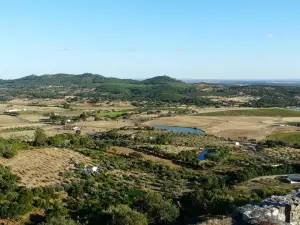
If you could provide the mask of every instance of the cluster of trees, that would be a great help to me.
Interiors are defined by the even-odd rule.
[[[214,106],[216,103],[206,98],[202,98],[199,96],[197,87],[193,84],[188,84],[178,80],[165,76],[156,77],[142,81],[130,80],[126,79],[108,78],[95,74],[90,74],[86,73],[81,75],[61,74],[37,76],[33,75],[14,80],[0,81],[0,87],[12,90],[17,90],[17,94],[13,92],[5,98],[1,98],[6,99],[12,96],[23,96],[29,98],[61,98],[65,95],[71,95],[75,93],[80,98],[89,98],[95,102],[99,100],[129,100],[157,102],[171,103],[190,104],[202,106],[205,105],[210,105]],[[90,91],[91,88],[95,88],[95,91]],[[64,94],[59,90],[63,89]],[[64,105],[64,107],[69,107],[68,105]]]
[[[225,172],[226,177],[227,181],[226,182],[230,184],[235,184],[233,183],[245,181],[261,176],[287,174],[293,173],[295,170],[294,166],[288,165],[281,165],[276,167],[268,166],[253,166],[245,168],[246,169],[239,170],[232,172]]]
[[[300,88],[296,86],[292,86],[260,85],[248,85],[246,86],[240,87],[236,86],[230,87],[228,88],[237,94],[242,92],[246,95],[255,96],[253,97],[258,97],[258,99],[250,101],[247,106],[254,107],[280,107],[295,106],[300,104],[300,100],[298,97],[300,94]]]
[[[195,84],[188,84],[178,80],[165,76],[160,76],[141,81],[126,79],[109,78],[96,74],[85,73],[80,75],[66,74],[59,74],[38,76],[32,75],[18,79],[12,80],[0,80],[0,88],[6,88],[4,92],[0,92],[0,100],[10,100],[17,96],[22,96],[28,98],[62,98],[65,96],[76,94],[77,99],[89,98],[91,102],[96,102],[100,100],[122,100],[147,101],[155,104],[159,103],[168,104],[189,104],[200,106],[218,106],[222,104],[215,102],[204,96],[231,96],[244,95],[258,97],[250,102],[242,104],[243,106],[254,107],[280,107],[300,105],[300,88],[296,86],[264,85],[257,83],[251,85],[239,86],[232,84],[220,85],[217,87],[213,84],[206,84],[207,87],[203,89]],[[63,107],[69,108],[67,102]]]
[[[68,193],[68,197],[65,202],[65,206],[48,211],[48,214],[63,216],[71,216],[65,213],[71,211],[73,217],[78,218],[82,223],[87,222],[90,224],[97,224],[98,221],[102,221],[102,224],[110,224],[121,225],[125,224],[132,225],[163,224],[174,222],[179,215],[179,208],[173,200],[163,196],[157,192],[146,192],[135,188],[134,186],[127,183],[116,181],[108,175],[99,174],[90,175],[83,173],[79,175],[79,180],[65,187],[65,191]]]
[[[188,150],[182,151],[177,154],[170,152],[164,151],[158,146],[146,145],[135,147],[131,147],[137,151],[167,159],[173,160],[174,163],[184,164],[195,168],[202,168],[201,162],[198,158],[199,150]],[[205,155],[205,159],[212,161],[217,162],[225,160],[227,156],[231,153],[232,149],[230,147],[226,146],[213,146],[211,145],[206,147],[208,154]]]
[[[300,127],[300,122],[288,122],[290,123],[286,123],[291,126],[295,126]]]
[[[132,225],[189,224],[188,221],[201,215],[224,215],[231,212],[233,208],[239,205],[258,200],[273,194],[280,194],[285,192],[275,189],[264,189],[254,191],[250,197],[237,195],[229,190],[230,185],[260,176],[290,173],[299,167],[284,165],[278,167],[256,166],[247,167],[239,171],[221,173],[217,175],[201,175],[185,169],[172,169],[165,165],[143,160],[138,153],[126,157],[108,154],[104,152],[111,145],[124,146],[132,146],[138,143],[150,143],[169,144],[172,140],[172,134],[160,134],[151,139],[142,136],[135,138],[129,135],[121,135],[116,132],[96,133],[90,136],[77,134],[60,134],[49,138],[41,128],[37,128],[32,145],[39,146],[71,147],[75,150],[91,157],[93,161],[98,163],[99,171],[93,174],[87,173],[81,168],[69,174],[71,182],[65,183],[59,188],[60,194],[57,193],[58,189],[48,188],[36,188],[30,189],[19,186],[19,178],[9,172],[8,168],[0,167],[0,217],[14,219],[29,212],[34,208],[41,208],[45,210],[44,222],[49,225],[62,224],[67,224],[71,225],[82,224],[107,224],[121,225],[125,224]],[[146,145],[137,147],[142,151],[151,154],[155,154],[190,165],[198,165],[197,151],[183,151],[178,154],[166,153],[156,146]],[[150,191],[142,187],[142,181],[137,178],[119,180],[118,177],[106,172],[114,170],[121,170],[130,173],[135,171],[150,175],[162,183],[159,193]],[[209,146],[208,148],[214,151],[213,155],[206,157],[210,161],[218,162],[226,158],[232,150],[225,146]],[[4,145],[15,144],[5,139]],[[58,200],[59,196],[67,196],[62,199]]]
[[[1,132],[15,132],[22,131],[35,130],[36,128],[36,126],[23,126],[21,127],[12,127],[1,130]]]
[[[259,143],[258,147],[259,149],[268,148],[285,147],[290,147],[298,149],[300,149],[300,144],[298,143],[290,143],[280,140],[267,140],[265,141],[259,142],[258,145]]]
[[[0,155],[1,157],[10,158],[16,155],[18,151],[19,150],[23,149],[27,147],[27,144],[19,140],[15,139],[9,139],[1,138],[0,136]]]
[[[0,166],[0,188],[1,192],[0,199],[0,218],[12,219],[16,219],[25,214],[29,212],[36,207],[40,208],[51,209],[52,205],[50,199],[53,201],[58,198],[58,196],[55,189],[51,187],[37,188],[33,188],[31,189],[20,186],[20,178],[17,176],[11,173],[10,169],[1,165]]]

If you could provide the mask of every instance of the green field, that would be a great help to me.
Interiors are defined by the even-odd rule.
[[[300,145],[300,132],[291,132],[287,133],[278,133],[270,135],[267,139],[270,140],[279,140],[290,143],[299,143]]]
[[[118,111],[114,112],[110,112],[98,113],[97,116],[102,117],[118,117],[124,114],[124,113],[128,113],[125,111]]]
[[[294,110],[271,108],[273,109],[253,109],[239,110],[235,110],[221,111],[217,112],[201,113],[197,114],[197,116],[252,116],[279,117],[300,117],[300,111],[292,111]]]

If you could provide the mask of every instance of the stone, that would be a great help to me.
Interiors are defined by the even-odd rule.
[[[243,225],[258,224],[256,225],[267,223],[269,224],[284,225],[288,224],[293,225],[300,225],[300,190],[299,190],[283,196],[272,196],[258,203],[254,204],[248,204],[244,206],[237,208],[233,214],[233,224],[238,225]]]

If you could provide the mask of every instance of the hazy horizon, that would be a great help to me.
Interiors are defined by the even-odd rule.
[[[0,13],[2,17],[0,22],[1,36],[0,48],[1,52],[0,79],[10,79],[23,77],[29,74],[46,74],[65,73],[80,74],[87,71],[111,77],[138,79],[143,79],[164,74],[180,79],[222,79],[297,79],[300,74],[300,45],[299,15],[300,1],[293,0],[281,1],[262,0],[245,1],[233,0],[225,1],[221,0],[201,1],[196,0],[180,1],[160,1],[156,0],[145,2],[136,0],[120,1],[122,0],[104,1],[93,0],[86,2],[77,0],[53,1],[44,1],[32,0],[24,1],[1,1],[0,6]]]

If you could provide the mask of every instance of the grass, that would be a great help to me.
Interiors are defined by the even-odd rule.
[[[287,133],[278,133],[272,134],[266,139],[273,140],[279,140],[284,141],[290,143],[299,143],[300,145],[300,132],[289,132]]]
[[[264,117],[262,116],[269,117],[300,117],[300,111],[296,111],[284,109],[272,108],[270,109],[256,109],[236,110],[232,110],[224,111],[214,112],[202,113],[196,115],[198,116],[259,116]]]
[[[125,111],[115,111],[117,112],[112,112],[98,113],[97,116],[102,117],[118,117],[124,114],[125,113],[127,112]]]

